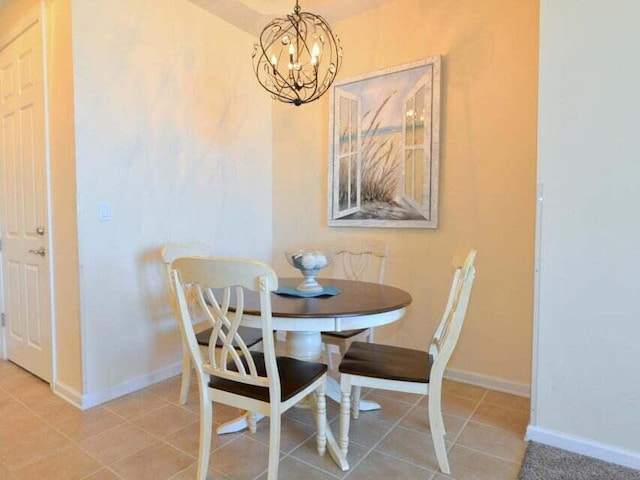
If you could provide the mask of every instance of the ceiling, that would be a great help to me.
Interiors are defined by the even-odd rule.
[[[295,0],[189,0],[194,4],[247,32],[257,37],[264,26],[275,16],[280,16],[293,11]],[[299,0],[302,11],[308,11],[322,16],[330,23],[335,22],[356,15],[365,11],[396,0]]]
[[[259,13],[263,14],[280,15],[292,12],[295,4],[295,0],[238,0],[247,6]],[[303,11],[312,11],[319,5],[328,3],[332,0],[300,0],[299,2],[300,6]]]

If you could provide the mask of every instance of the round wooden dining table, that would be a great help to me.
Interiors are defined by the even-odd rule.
[[[301,360],[312,361],[319,361],[322,356],[321,331],[340,331],[376,327],[395,322],[403,317],[412,299],[410,293],[398,288],[382,284],[327,278],[318,280],[321,285],[337,287],[340,293],[333,296],[326,295],[307,298],[275,293],[271,293],[272,329],[286,332],[287,355]],[[245,290],[242,326],[261,328],[259,293]],[[234,432],[246,428],[248,424],[246,415],[235,420],[219,426],[217,430],[218,434]],[[329,429],[327,428],[329,453],[344,471],[348,468],[345,458],[342,458]],[[326,396],[340,403],[340,385],[331,377],[327,377]],[[288,286],[295,286],[300,283],[300,278],[279,278],[279,287]],[[361,410],[373,410],[381,407],[376,403],[361,400],[360,406]]]
[[[412,299],[409,293],[398,288],[381,284],[337,279],[319,279],[322,285],[331,285],[337,287],[340,293],[334,296],[322,296],[306,298],[274,293],[271,294],[272,324],[273,330],[287,331],[287,353],[294,358],[311,361],[318,361],[322,354],[321,331],[339,331],[375,327],[394,322],[402,318]],[[250,327],[261,328],[259,296],[246,291],[244,314],[242,325]],[[301,281],[297,278],[279,278],[279,287],[297,285]]]

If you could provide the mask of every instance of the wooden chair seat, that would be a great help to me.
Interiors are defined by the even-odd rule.
[[[322,337],[331,337],[339,339],[348,339],[357,336],[369,331],[368,327],[367,329],[363,329],[347,330],[339,332],[334,332],[330,331],[322,332]]]
[[[249,349],[262,341],[262,334],[261,330],[254,328],[240,326],[238,329],[238,333]],[[198,344],[205,347],[209,346],[210,339],[212,331],[212,328],[208,328],[196,334],[196,339]],[[223,344],[221,339],[217,337],[216,344],[216,348],[222,348]]]
[[[457,256],[453,262],[454,276],[444,313],[429,344],[428,352],[386,345],[360,342],[352,342],[351,346],[344,355],[339,367],[341,379],[340,434],[339,442],[343,455],[347,456],[348,450],[350,419],[352,409],[357,419],[359,396],[355,392],[362,387],[424,395],[428,395],[427,410],[431,437],[433,441],[437,461],[442,472],[446,474],[450,474],[445,441],[445,431],[441,402],[443,375],[461,332],[475,276],[475,250],[471,250],[462,262]]]
[[[304,387],[312,383],[326,373],[329,368],[324,364],[307,362],[287,357],[276,357],[276,361],[280,378],[281,401],[286,401],[301,392]],[[270,401],[268,387],[262,387],[211,376],[209,387],[261,401],[266,403]],[[266,377],[267,373],[264,355],[260,352],[251,351],[251,355],[254,361],[258,375]],[[237,371],[236,363],[230,362],[228,366],[229,370]]]
[[[405,348],[386,345],[361,342],[353,342],[340,363],[339,368],[340,373],[392,380],[422,383],[428,383],[433,361],[433,357],[426,352]]]
[[[172,286],[175,293],[178,317],[183,343],[188,349],[198,382],[200,413],[200,432],[196,480],[206,480],[212,446],[213,402],[218,402],[258,414],[270,416],[269,431],[268,480],[277,480],[280,457],[281,415],[304,399],[309,397],[317,428],[316,440],[318,455],[324,455],[327,447],[326,410],[325,392],[328,367],[324,364],[308,362],[276,356],[272,324],[271,293],[278,288],[277,276],[271,267],[261,262],[235,258],[181,257],[170,264]],[[245,291],[258,293],[260,300],[260,317],[263,352],[250,351],[242,333],[256,334],[249,329],[244,329],[239,325],[244,316]],[[198,342],[188,299],[196,299],[198,309],[211,326],[215,340],[208,336],[209,345],[204,356],[201,352],[202,346]],[[255,432],[255,420],[248,419],[250,430]],[[233,307],[230,301],[233,293]]]

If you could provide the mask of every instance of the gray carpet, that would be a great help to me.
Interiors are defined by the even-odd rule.
[[[519,475],[519,480],[631,480],[640,480],[640,471],[627,468],[556,448],[529,441]]]

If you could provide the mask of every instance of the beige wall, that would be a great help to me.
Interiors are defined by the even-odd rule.
[[[414,301],[409,314],[399,323],[379,330],[378,340],[424,349],[442,311],[450,283],[450,260],[457,247],[472,246],[478,248],[478,274],[465,328],[451,366],[455,369],[522,384],[530,383],[536,147],[536,110],[538,27],[538,2],[505,0],[399,0],[333,25],[344,45],[345,57],[340,79],[440,54],[444,56],[440,198],[440,227],[436,230],[327,228],[327,189],[328,97],[300,108],[274,103],[273,125],[274,165],[274,263],[280,272],[293,274],[280,253],[288,248],[355,236],[369,236],[387,242],[391,248],[386,282],[411,291]]]
[[[176,370],[180,363],[180,342],[176,324],[170,313],[158,249],[168,241],[197,240],[210,242],[217,254],[271,259],[272,224],[271,179],[272,166],[271,101],[256,86],[250,66],[253,38],[185,0],[127,0],[102,2],[72,0],[77,162],[79,254],[84,363],[84,393],[90,404],[138,387]],[[111,206],[111,221],[98,220],[98,205],[105,202]]]
[[[597,0],[584,0],[578,3],[542,0],[541,17],[538,177],[544,188],[544,208],[539,226],[540,258],[539,302],[532,419],[528,434],[533,439],[640,469],[640,389],[639,372],[640,304],[638,273],[640,266],[640,228],[638,221],[640,158],[637,115],[640,110],[640,58],[637,53],[640,40],[637,19],[640,15],[640,4],[634,0],[618,0],[604,4]]]
[[[51,165],[51,190],[53,233],[55,285],[57,376],[58,384],[82,393],[82,364],[80,318],[78,247],[75,152],[71,9],[71,0],[53,0],[47,3],[47,40]]]

